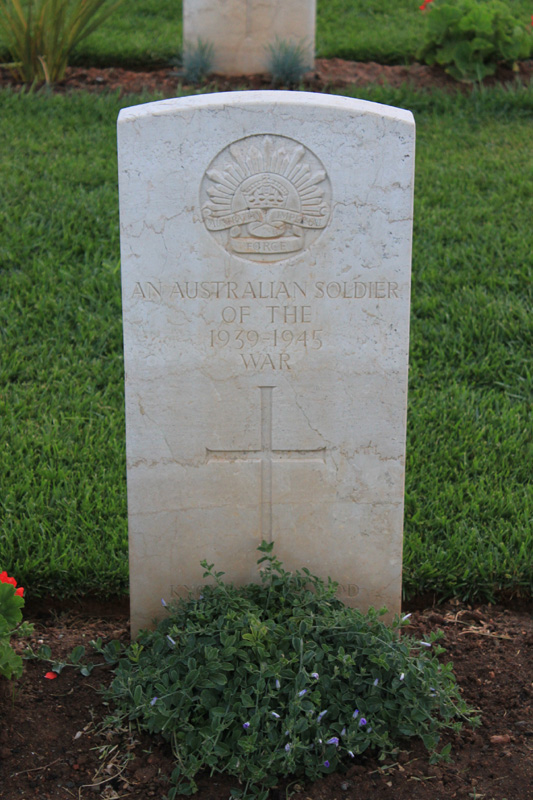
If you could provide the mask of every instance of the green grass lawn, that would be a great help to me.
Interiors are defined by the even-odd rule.
[[[528,218],[533,204],[533,162],[531,158],[531,117],[482,115],[473,108],[427,120],[423,114],[418,119],[417,168],[410,388],[410,413],[407,482],[407,574],[412,573],[408,585],[431,589],[434,582],[463,595],[490,592],[496,573],[501,586],[532,586],[532,501],[531,476],[533,430],[532,397],[533,374],[532,261]]]
[[[419,9],[422,0],[317,0],[316,51],[318,57],[336,57],[365,61],[372,60],[389,64],[405,64],[413,61],[422,42],[425,18]],[[180,0],[126,0],[107,22],[79,45],[71,62],[99,66],[134,66],[167,63],[181,54],[182,40],[182,4]],[[531,0],[505,0],[516,16],[526,27],[530,25],[531,11]],[[5,52],[1,58],[8,59]]]
[[[410,389],[408,429],[404,587],[408,598],[422,591],[472,598],[491,598],[500,588],[529,595],[533,586],[532,387],[533,345],[531,231],[533,172],[531,149],[532,90],[492,90],[463,97],[376,89],[358,96],[412,109],[417,122],[417,141]],[[128,584],[124,419],[115,119],[121,106],[144,101],[139,96],[120,102],[116,96],[17,94],[0,94],[0,173],[1,357],[0,563],[34,594],[126,592]]]

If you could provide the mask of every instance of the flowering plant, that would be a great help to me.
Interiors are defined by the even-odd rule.
[[[20,677],[23,669],[21,657],[15,653],[10,644],[11,635],[21,631],[22,614],[21,609],[24,604],[24,587],[17,588],[17,581],[12,577],[8,576],[7,572],[3,570],[0,574],[0,675],[8,679]],[[23,633],[29,632],[27,624]]]
[[[459,81],[470,82],[481,82],[485,77],[493,74],[499,62],[515,66],[518,60],[530,57],[533,49],[533,38],[529,29],[516,20],[507,3],[497,0],[424,0],[420,8],[425,13],[426,21],[425,41],[418,54],[419,59],[430,65],[437,63],[443,66],[447,72]]]
[[[314,780],[337,769],[370,748],[382,754],[393,752],[404,738],[418,735],[434,757],[448,757],[450,744],[436,752],[441,730],[460,727],[459,719],[475,722],[455,683],[450,664],[441,664],[436,656],[443,652],[434,633],[422,642],[398,633],[406,618],[387,628],[375,610],[365,614],[345,606],[336,597],[337,583],[323,581],[306,570],[288,573],[272,552],[273,544],[262,542],[262,582],[238,588],[223,582],[222,574],[204,561],[205,576],[215,581],[204,587],[202,595],[167,607],[168,615],[153,632],[143,632],[120,660],[108,696],[116,707],[115,715],[107,720],[115,727],[125,720],[135,720],[140,729],[161,735],[171,743],[176,762],[167,799],[196,791],[195,775],[202,770],[232,774],[241,787],[232,789],[231,796],[264,800],[281,778],[293,775]]]

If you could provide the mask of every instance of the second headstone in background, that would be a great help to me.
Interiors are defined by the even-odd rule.
[[[311,69],[314,63],[316,0],[183,0],[183,31],[184,49],[194,49],[200,40],[213,46],[214,56],[213,71],[227,75],[244,75],[268,72],[269,46],[282,41],[302,48],[306,64]]]

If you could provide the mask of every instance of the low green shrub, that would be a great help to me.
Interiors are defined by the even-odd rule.
[[[0,30],[5,38],[12,62],[6,65],[13,69],[21,80],[27,83],[34,83],[44,80],[48,85],[63,78],[73,48],[90,34],[113,13],[122,0],[116,2],[104,9],[105,0],[28,0],[25,4],[18,0],[0,0]]]
[[[447,72],[459,81],[480,82],[486,77],[494,73],[499,62],[513,65],[517,60],[530,57],[533,45],[533,37],[524,24],[517,21],[507,4],[499,0],[425,0],[420,8],[427,14],[427,26],[424,44],[418,54],[419,59],[430,65],[437,63],[445,68]]]
[[[383,755],[394,751],[405,738],[419,736],[435,759],[449,755],[450,745],[436,752],[441,730],[461,728],[461,720],[477,721],[460,696],[450,664],[441,665],[437,656],[445,651],[436,644],[436,634],[422,642],[398,633],[406,618],[387,628],[374,610],[365,615],[342,604],[335,596],[337,584],[314,577],[308,570],[289,574],[272,552],[273,544],[260,545],[261,583],[237,588],[222,581],[222,574],[204,561],[205,575],[216,582],[205,587],[201,598],[184,600],[170,607],[168,617],[152,632],[142,632],[120,660],[108,696],[116,705],[115,721],[132,720],[143,730],[161,735],[171,743],[176,762],[169,799],[196,791],[195,776],[201,770],[229,773],[239,781],[234,797],[255,796],[264,800],[280,778],[299,775],[315,781],[370,748]]]
[[[268,71],[272,77],[272,82],[274,86],[297,87],[301,82],[305,73],[311,69],[310,65],[307,61],[307,54],[305,42],[293,42],[276,38],[274,44],[267,45],[268,61]]]

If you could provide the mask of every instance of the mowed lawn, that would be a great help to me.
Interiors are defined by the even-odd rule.
[[[417,144],[404,563],[404,591],[407,598],[428,590],[439,597],[492,598],[502,591],[530,596],[533,583],[532,486],[532,291],[531,220],[533,173],[531,154],[532,90],[493,90],[454,96],[377,89],[358,93],[365,98],[412,109],[417,122]],[[150,98],[87,95],[17,94],[2,92],[0,180],[1,350],[0,564],[35,594],[126,593],[128,585],[123,378],[115,124],[119,109]]]

